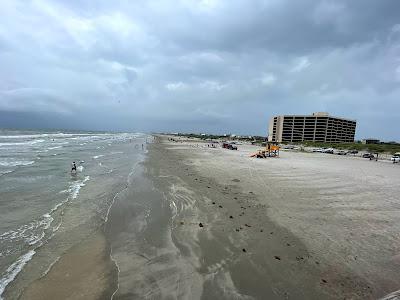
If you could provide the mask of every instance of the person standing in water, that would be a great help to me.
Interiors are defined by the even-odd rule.
[[[75,172],[76,174],[77,170],[77,169],[75,161],[72,163],[71,172],[71,173]]]

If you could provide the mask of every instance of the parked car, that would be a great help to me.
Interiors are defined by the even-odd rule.
[[[324,149],[323,152],[324,153],[333,154],[334,153],[334,149],[332,148],[326,148],[328,149]]]
[[[296,146],[290,145],[285,145],[281,147],[284,149],[293,150],[295,147]]]
[[[358,150],[350,150],[346,153],[351,154],[357,154],[358,152]]]
[[[313,152],[322,153],[324,152],[324,149],[320,148],[315,148],[317,149],[313,149]]]
[[[347,151],[341,150],[340,150],[335,153],[338,155],[347,155]]]
[[[370,153],[366,153],[361,156],[364,158],[374,159],[376,157],[372,154]]]
[[[395,163],[399,163],[400,161],[400,155],[394,155],[391,159],[392,162]]]
[[[238,150],[237,146],[236,145],[232,143],[228,143],[224,142],[222,145],[222,147],[230,150]]]
[[[229,144],[228,149],[233,150],[238,150],[237,146],[234,144]]]

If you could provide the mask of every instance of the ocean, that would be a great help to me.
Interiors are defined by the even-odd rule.
[[[150,136],[138,133],[51,132],[33,131],[0,130],[0,298],[12,299],[18,298],[21,292],[33,281],[44,276],[66,251],[106,223],[115,196],[127,186],[128,177],[145,158],[146,152],[146,144],[152,140]],[[71,173],[71,164],[74,160],[78,166],[76,175]]]

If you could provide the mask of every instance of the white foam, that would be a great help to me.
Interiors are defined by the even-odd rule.
[[[54,265],[54,264],[58,262],[60,258],[60,256],[58,257],[51,263],[47,269],[42,275],[42,277],[46,276],[51,269]]]
[[[19,257],[13,264],[8,267],[6,271],[4,276],[0,279],[0,300],[3,300],[2,295],[4,291],[8,284],[14,280],[16,276],[20,273],[23,268],[32,258],[36,252],[34,250],[30,250],[25,254]]]
[[[30,246],[34,245],[41,241],[45,235],[45,234],[44,230],[39,236],[33,236],[29,239],[27,241]]]
[[[30,165],[34,163],[34,161],[0,161],[0,166],[7,167],[24,166]]]
[[[32,221],[28,224],[24,224],[17,229],[8,231],[0,235],[0,240],[5,240],[9,241],[16,240],[23,240],[30,245],[34,245],[35,244],[42,240],[45,235],[45,231],[49,228],[54,219],[50,214],[45,214],[40,219]],[[40,233],[37,233],[37,229],[41,229]],[[36,234],[35,233],[36,230]]]
[[[53,213],[55,211],[61,206],[69,200],[67,199],[63,201],[59,203],[58,203],[51,209],[50,213]],[[62,193],[66,193],[68,192],[66,189],[65,191],[62,191],[59,193],[64,192]]]
[[[50,147],[46,149],[48,150],[53,150],[58,149],[63,147],[61,146],[53,146],[55,147]]]
[[[38,140],[29,141],[25,142],[13,143],[0,143],[0,147],[5,146],[15,146],[34,145],[38,143],[44,142],[45,140],[40,139]]]
[[[53,227],[52,231],[53,229],[53,233],[59,230],[60,227],[62,223],[62,221],[60,221],[58,225],[57,223],[57,226]]]
[[[13,172],[13,170],[2,170],[4,171],[0,171],[0,176]]]
[[[92,157],[95,159],[97,159],[101,157],[104,157],[104,155],[97,155]]]
[[[34,135],[2,135],[1,134],[0,139],[24,139],[31,138],[46,137],[49,135],[47,134],[36,134]]]
[[[90,176],[86,176],[82,181],[79,181],[72,184],[69,189],[70,194],[72,199],[76,199],[78,197],[81,187],[85,186],[85,182],[89,180],[90,180]]]

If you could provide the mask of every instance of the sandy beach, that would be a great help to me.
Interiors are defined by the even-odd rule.
[[[331,299],[375,299],[397,290],[400,285],[398,278],[399,221],[398,204],[400,170],[397,165],[350,157],[281,151],[280,159],[254,159],[247,157],[258,147],[245,145],[239,146],[239,151],[208,148],[206,144],[196,141],[176,143],[160,138],[161,143],[154,144],[150,154],[150,168],[159,163],[157,184],[161,187],[169,186],[170,190],[166,197],[175,208],[171,234],[181,254],[202,276],[202,294],[208,298],[262,298]],[[163,159],[151,159],[152,154]]]
[[[400,167],[389,163],[324,154],[281,151],[280,158],[256,159],[248,156],[259,147],[241,144],[238,151],[207,147],[206,143],[195,140],[172,142],[165,136],[157,136],[153,144],[149,144],[146,160],[135,165],[121,190],[115,195],[104,227],[94,231],[60,257],[43,277],[35,281],[24,290],[20,299],[349,299],[378,299],[399,289],[398,271],[400,267],[399,250],[400,217],[398,200]]]

